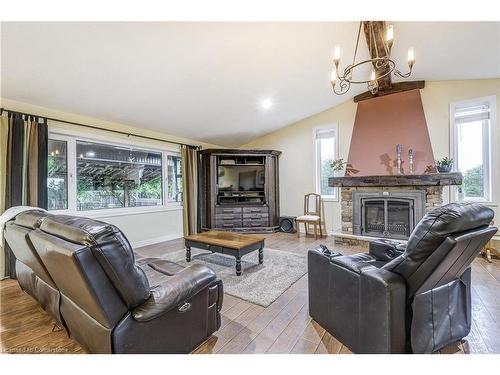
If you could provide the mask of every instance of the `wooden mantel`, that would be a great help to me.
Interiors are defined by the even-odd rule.
[[[369,186],[378,187],[407,186],[438,186],[461,185],[463,180],[462,174],[458,172],[452,172],[450,173],[433,173],[417,175],[391,175],[369,176],[356,176],[334,177],[330,177],[328,183],[329,187],[365,187]]]

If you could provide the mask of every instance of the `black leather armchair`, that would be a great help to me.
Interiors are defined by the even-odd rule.
[[[411,235],[406,246],[399,247],[396,251],[389,244],[385,250],[379,244],[370,246],[369,254],[362,253],[349,256],[329,256],[320,251],[308,252],[309,304],[310,315],[329,332],[356,353],[431,353],[466,336],[471,330],[470,264],[493,235],[497,232],[497,228],[489,227],[494,215],[491,209],[476,203],[452,203],[429,212],[418,224]]]
[[[158,258],[137,258],[127,239],[117,227],[106,223],[86,218],[61,215],[42,215],[32,210],[19,215],[6,226],[6,239],[16,255],[20,256],[29,249],[33,259],[37,259],[51,281],[54,292],[52,308],[60,318],[71,336],[92,353],[189,353],[220,327],[220,314],[223,298],[222,283],[209,268],[199,265],[193,265],[187,268]],[[19,281],[22,287],[29,288],[32,283],[24,280],[35,272],[27,273],[22,266]],[[40,299],[37,290],[33,289],[33,297]]]

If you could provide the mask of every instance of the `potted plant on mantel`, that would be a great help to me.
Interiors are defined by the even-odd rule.
[[[439,173],[449,173],[451,170],[454,162],[452,158],[445,157],[441,159],[435,161],[436,167]]]
[[[343,176],[344,172],[344,166],[348,163],[344,161],[343,158],[341,158],[339,159],[333,160],[331,164],[331,167],[334,173],[334,177],[339,177]]]

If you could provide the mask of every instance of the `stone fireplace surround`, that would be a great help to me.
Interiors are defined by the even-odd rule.
[[[329,186],[334,187],[340,187],[341,207],[341,226],[340,231],[334,234],[334,240],[336,244],[367,247],[370,241],[374,239],[373,237],[366,237],[354,232],[354,208],[358,209],[357,205],[353,200],[353,193],[386,193],[400,197],[405,197],[404,193],[417,192],[423,192],[425,199],[425,213],[443,204],[443,187],[450,185],[461,185],[463,176],[459,173],[431,173],[433,174],[413,175],[364,176],[359,176],[333,177],[329,179]],[[415,194],[408,194],[409,199]]]

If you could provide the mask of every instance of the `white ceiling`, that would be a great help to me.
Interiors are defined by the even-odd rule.
[[[250,140],[350,99],[356,94],[366,91],[366,87],[356,87],[343,97],[332,94],[329,79],[334,45],[341,44],[343,57],[341,67],[352,57],[357,27],[357,22],[303,23],[88,23],[2,23],[1,52],[1,97],[136,126],[225,146],[238,146]],[[478,23],[394,22],[395,40],[392,53],[403,71],[406,67],[406,49],[414,46],[417,61],[411,79],[444,80],[500,77],[500,23]],[[260,101],[271,96],[275,105],[265,112],[259,106]],[[363,40],[362,55],[366,56],[366,48]]]

